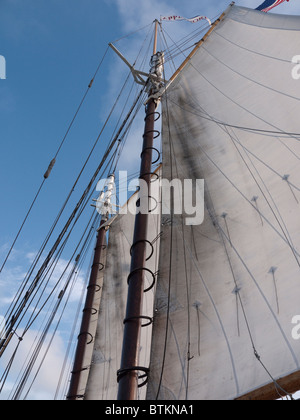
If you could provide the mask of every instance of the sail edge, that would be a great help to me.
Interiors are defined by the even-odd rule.
[[[276,380],[276,384],[272,382],[262,387],[256,389],[235,399],[237,401],[246,401],[244,400],[257,401],[261,400],[263,401],[272,400],[276,400],[282,397],[285,397],[295,393],[299,390],[300,374],[299,370],[289,375]],[[280,387],[280,389],[277,389],[277,383]],[[286,392],[283,396],[283,389]]]

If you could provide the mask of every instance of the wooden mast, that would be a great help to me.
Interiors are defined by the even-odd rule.
[[[141,320],[143,316],[142,307],[143,302],[147,236],[148,218],[148,214],[144,214],[138,213],[136,217],[132,250],[131,267],[130,274],[128,278],[128,293],[122,350],[121,367],[118,373],[119,390],[118,391],[118,400],[133,400],[137,399],[138,381],[139,375],[144,376],[148,375],[149,369],[139,366],[140,339],[141,329]],[[150,197],[151,172],[153,143],[155,130],[154,129],[157,101],[162,94],[175,79],[180,72],[176,72],[167,85],[161,89],[153,84],[149,91],[149,95],[146,110],[143,150],[141,156],[140,179],[146,181]],[[152,61],[157,54],[157,44],[158,26],[159,22],[156,19],[155,26],[153,53]],[[201,40],[195,49],[180,68],[180,70],[185,66],[195,52],[202,44]],[[225,16],[225,12],[213,25],[207,36],[213,31],[215,27],[222,19]],[[153,76],[152,81],[158,80],[158,76],[152,67],[150,74]]]
[[[147,375],[147,369],[139,366],[140,341],[141,329],[141,321],[143,314],[144,277],[145,273],[148,218],[148,213],[144,214],[140,212],[136,216],[133,242],[130,274],[128,278],[128,293],[123,342],[121,365],[118,375],[119,388],[118,393],[118,400],[134,400],[137,398],[138,383],[138,377],[141,372]],[[143,147],[141,157],[140,178],[147,183],[149,194],[150,195],[152,156],[156,110],[157,102],[151,97],[155,91],[155,87],[153,82],[149,92],[149,98],[146,108],[145,127],[143,139]],[[155,70],[157,62],[155,60],[157,52],[157,42],[158,22],[156,19],[152,63],[154,64],[151,73]],[[148,208],[148,197],[144,197],[147,201]]]
[[[100,197],[103,201],[102,216],[98,232],[91,271],[83,313],[80,331],[78,338],[73,368],[71,373],[71,377],[67,400],[74,400],[83,399],[85,396],[80,394],[80,384],[82,373],[88,368],[84,364],[85,357],[88,345],[95,341],[90,329],[92,316],[99,310],[93,307],[97,293],[101,292],[101,288],[98,282],[99,272],[104,269],[104,265],[102,262],[102,255],[105,248],[106,228],[106,223],[108,219],[110,211],[110,201],[114,185],[114,175],[111,175],[108,181],[106,196],[103,191]],[[102,203],[101,199],[99,204]]]
[[[80,395],[79,389],[81,374],[86,367],[84,365],[84,358],[87,344],[91,341],[91,335],[89,331],[90,324],[93,308],[93,304],[97,290],[97,281],[99,270],[102,265],[101,261],[102,253],[105,243],[105,236],[106,232],[105,227],[100,227],[107,221],[103,216],[98,233],[94,256],[90,278],[84,307],[82,321],[79,335],[77,345],[74,362],[73,369],[71,373],[71,378],[67,400],[74,400],[82,399],[84,395]]]
[[[154,40],[153,51],[153,57],[157,52],[157,43],[158,27],[158,22],[159,24],[158,20],[155,20]]]

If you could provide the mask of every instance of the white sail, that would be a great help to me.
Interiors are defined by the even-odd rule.
[[[130,272],[130,266],[131,258],[130,251],[132,243],[135,219],[135,215],[130,210],[134,209],[138,197],[136,193],[130,199],[120,215],[116,216],[110,225],[105,272],[98,323],[88,381],[85,396],[85,400],[116,400],[118,391],[117,372],[120,368],[122,348],[124,322],[126,308],[128,283],[127,279]],[[152,255],[145,266],[155,274],[158,268],[160,221],[160,211],[154,211],[149,214],[148,240],[154,248],[147,247],[148,256]],[[148,368],[149,364],[152,330],[151,325],[142,329],[140,359],[140,365]],[[154,288],[144,294],[143,315],[153,319]],[[159,189],[153,187],[151,204],[156,203],[155,207],[160,207]],[[146,290],[153,284],[153,276],[147,272],[145,279]],[[145,388],[141,388],[139,399],[145,399]],[[152,185],[157,184],[157,176],[154,176]],[[150,322],[146,320],[142,320],[143,325]]]
[[[230,10],[184,67],[165,93],[163,101],[163,179],[205,179],[205,222],[198,226],[185,226],[185,218],[177,215],[163,219],[163,227],[157,295],[156,299],[148,399],[234,399],[272,383],[273,398],[292,389],[282,389],[273,382],[290,375],[292,383],[293,375],[300,370],[300,342],[292,338],[293,317],[299,313],[300,282],[300,120],[300,81],[294,78],[292,59],[299,49],[300,29],[300,17],[273,15],[234,6]]]

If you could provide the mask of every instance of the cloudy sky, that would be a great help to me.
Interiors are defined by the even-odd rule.
[[[84,93],[110,41],[116,43],[129,60],[133,59],[153,20],[163,15],[177,15],[192,17],[199,14],[214,19],[228,7],[229,0],[100,0],[10,0],[0,0],[0,54],[6,59],[6,80],[0,80],[0,192],[1,199],[0,216],[0,267],[42,180],[43,176],[61,141]],[[127,69],[113,52],[109,51],[88,98],[59,155],[55,169],[44,187],[37,203],[32,212],[0,277],[0,316],[9,303],[18,284],[24,277],[32,260],[63,202],[92,146],[114,101]],[[64,352],[63,334],[58,333],[47,364],[43,369],[31,398],[37,399],[53,397],[57,376],[51,366],[62,363]],[[97,146],[87,169],[85,177],[78,185],[79,193],[91,175],[108,141],[105,137]],[[192,24],[182,23],[167,24],[168,32],[174,41],[196,28]],[[299,0],[291,0],[273,11],[277,13],[300,14]],[[132,148],[123,158],[123,165],[127,164],[140,151],[128,140]],[[241,0],[236,4],[254,9],[260,5],[260,0]],[[141,126],[137,125],[133,130],[131,137],[135,141]],[[30,334],[26,347],[31,345],[35,331]],[[142,27],[147,27],[138,33],[126,36]],[[83,281],[80,277],[78,285],[78,294]],[[22,361],[18,361],[17,371]]]

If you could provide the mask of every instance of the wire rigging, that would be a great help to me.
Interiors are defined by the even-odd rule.
[[[235,70],[230,66],[222,61],[221,59],[215,56],[212,52],[208,51],[208,49],[203,46],[202,47],[202,48],[206,53],[212,57],[219,63],[235,74],[249,81],[268,90],[272,91],[278,94],[300,102],[300,98],[283,92],[271,87],[259,82],[258,80],[255,80],[250,77]]]
[[[23,391],[40,353],[43,349],[45,342],[49,335],[51,327],[61,305],[62,305],[64,296],[67,295],[63,308],[51,335],[50,340],[46,348],[39,364],[24,397],[26,399],[38,375],[48,353],[51,345],[56,334],[69,300],[76,281],[78,278],[78,272],[81,256],[85,256],[85,249],[95,231],[96,227],[99,223],[99,216],[97,213],[96,218],[93,212],[91,217],[76,247],[70,260],[61,276],[60,281],[66,273],[71,261],[74,260],[75,255],[78,254],[62,289],[58,296],[56,297],[56,301],[41,335],[37,344],[33,352],[21,379],[13,395],[12,399],[19,400]],[[81,248],[79,251],[79,247],[82,242]]]
[[[27,322],[14,353],[1,379],[1,390],[3,388],[20,345],[26,333],[48,305],[50,310],[47,322],[31,356],[13,395],[13,399],[20,399],[24,391],[26,399],[37,377],[45,359],[59,324],[55,328],[51,339],[40,364],[35,371],[33,379],[32,374],[40,353],[45,347],[45,341],[48,336],[65,292],[55,301],[54,293],[63,279],[74,256],[71,257],[59,279],[54,286],[43,302],[42,297],[45,293],[59,261],[72,232],[84,209],[91,198],[91,189],[101,168],[107,160],[111,156],[103,172],[107,171],[109,165],[111,170],[116,167],[133,122],[145,98],[144,88],[136,95],[134,102],[123,122],[116,133],[117,126],[119,125],[126,108],[133,89],[132,87],[127,97],[111,140],[99,166],[56,241],[35,277],[28,290],[24,293],[48,242],[60,217],[94,150],[99,139],[112,115],[129,79],[129,74],[121,91],[83,167],[80,172],[70,193],[61,211],[56,219],[20,288],[9,310],[9,318],[7,333],[10,338],[7,342],[1,342],[2,347],[1,356],[30,308],[34,304],[33,310],[26,322]],[[66,290],[74,275],[78,262],[76,262],[67,280],[67,286],[62,290]],[[53,159],[46,174],[45,179],[49,176],[56,159]],[[56,398],[63,379],[61,374],[56,394]],[[32,378],[29,386],[25,392],[26,383]],[[65,359],[64,368],[66,367],[67,359]],[[52,303],[49,302],[52,295],[53,297]],[[93,78],[88,88],[93,84]],[[69,345],[68,353],[71,347]]]
[[[28,304],[28,300],[33,293],[40,281],[50,261],[71,224],[85,199],[90,191],[100,171],[108,157],[117,143],[120,134],[130,117],[139,101],[140,97],[143,93],[143,89],[142,89],[119,131],[107,149],[100,163],[93,176],[80,199],[72,213],[53,246],[26,293],[21,301],[21,294],[24,290],[29,279],[28,277],[26,284],[24,285],[14,306],[14,308],[19,300],[19,305],[13,315],[11,310],[11,316],[7,320],[8,324],[7,332],[7,336],[11,338],[13,330],[22,313]],[[94,149],[103,131],[103,127],[93,147]],[[91,156],[92,152],[91,151],[85,164],[86,165]],[[83,171],[82,169],[77,179],[75,185],[78,181],[79,177]],[[3,341],[0,346],[5,350]],[[111,110],[109,117],[111,116],[112,112]],[[106,125],[109,118],[108,118],[105,124]],[[113,108],[116,106],[116,102]]]
[[[93,212],[61,275],[44,300],[44,296],[72,233],[84,210],[91,199],[95,182],[100,173],[115,172],[120,160],[134,120],[146,97],[144,88],[136,95],[135,100],[119,129],[118,129],[126,110],[135,85],[132,85],[106,150],[91,179],[37,273],[35,271],[58,222],[102,135],[115,110],[131,74],[129,73],[121,91],[108,116],[62,208],[54,222],[7,312],[8,326],[7,332],[8,340],[0,343],[0,358],[12,337],[17,336],[18,342],[0,379],[0,394],[4,387],[20,346],[25,335],[43,311],[47,311],[34,344],[11,394],[14,400],[28,397],[45,361],[70,299],[92,239],[95,228],[99,222],[99,216]],[[240,130],[262,135],[278,135],[279,142],[284,136],[300,141],[300,133],[288,133],[280,129],[251,112],[230,98],[203,75],[191,64],[210,85],[235,104],[276,130],[267,130],[231,125],[214,118],[197,104],[193,107],[187,104],[191,109],[184,107],[182,102],[176,105],[185,111],[193,113],[208,121],[216,123],[227,135],[272,212],[279,226],[279,230],[272,223],[233,181],[203,147],[199,145],[202,156],[213,165],[215,169],[260,216],[290,248],[300,268],[299,255],[295,248],[289,231],[271,193],[251,157],[257,159],[276,175],[283,178],[277,171],[245,147],[233,129]],[[171,208],[170,227],[168,235],[169,253],[169,268],[166,281],[167,285],[167,312],[160,373],[156,399],[161,396],[164,372],[166,366],[168,341],[171,327],[171,301],[174,269],[174,242],[177,231],[182,240],[184,269],[187,310],[187,347],[187,363],[182,364],[183,380],[186,399],[189,397],[191,349],[191,310],[192,286],[187,264],[188,253],[213,306],[225,339],[232,365],[234,379],[238,389],[238,382],[234,358],[228,336],[221,315],[200,269],[198,260],[187,242],[182,216],[180,227],[174,223],[174,209]],[[237,277],[229,250],[232,250],[242,266],[251,279],[271,314],[296,364],[297,359],[277,318],[258,281],[242,256],[232,242],[227,225],[227,233],[222,227],[215,216],[215,222],[233,279],[236,289],[236,296],[240,304],[254,355],[274,384],[278,393],[282,392],[292,397],[276,381],[259,354],[250,322],[238,285]],[[98,67],[58,149],[46,172],[42,183],[0,270],[1,273],[27,220],[45,182],[83,104],[106,55],[107,50]],[[177,159],[172,136],[169,104],[173,101],[165,91],[165,116],[168,133],[168,153],[170,178],[179,177],[179,171],[183,171]],[[207,28],[200,28],[177,44],[173,41],[173,45],[168,47],[165,32],[161,29],[161,36],[167,52],[165,61],[171,61],[175,69],[173,60],[178,54],[182,54],[195,45],[186,46],[201,34]],[[54,399],[58,398],[71,349],[69,342]],[[104,375],[102,393],[107,395],[111,378]],[[108,326],[107,339],[111,348],[113,347],[110,331],[110,319],[106,319]],[[27,322],[19,337],[16,331],[24,320]],[[230,70],[235,71],[209,52],[203,46],[204,50]],[[70,338],[74,335],[77,321],[74,320]],[[300,99],[276,90],[276,92],[294,99]],[[294,188],[300,191],[298,187],[289,182],[289,186]],[[148,25],[126,36],[126,37],[148,27]],[[296,158],[300,159],[290,148],[285,145]],[[262,54],[244,48],[245,50],[262,56]],[[271,88],[252,80],[248,79],[268,89]],[[198,338],[198,348],[200,357],[200,337]],[[35,276],[26,292],[30,279]],[[198,324],[200,332],[200,320],[198,311]],[[119,190],[127,187],[119,184]],[[76,311],[79,317],[80,303]],[[72,263],[78,251],[78,258]],[[62,283],[62,290],[56,295]],[[141,63],[145,64],[146,54]],[[251,164],[245,159],[242,150]],[[224,38],[238,47],[242,47]],[[143,46],[148,41],[146,36]],[[263,191],[263,187],[267,190],[267,194]],[[211,192],[207,189],[208,197]],[[29,307],[31,312],[28,317]]]
[[[284,135],[289,137],[293,137],[298,140],[299,133],[287,133],[270,124],[268,124],[278,130],[263,130],[252,128],[232,126],[212,119],[207,113],[208,117],[201,113],[201,117],[223,125],[222,129],[225,131],[233,143],[243,162],[253,178],[258,187],[262,191],[268,205],[272,208],[272,205],[264,192],[253,172],[237,147],[237,143],[248,153],[247,149],[244,149],[242,143],[234,133],[233,128],[236,128],[258,133],[276,134],[281,137]],[[273,382],[278,393],[283,392],[291,397],[291,395],[279,385],[267,368],[257,350],[249,322],[241,296],[238,290],[238,297],[243,311],[243,315],[246,323],[254,354],[256,358]],[[298,255],[291,240],[291,237],[281,215],[277,216],[273,209],[273,213],[283,234],[283,236],[275,229],[282,239],[284,239],[292,251],[299,266]],[[285,341],[295,360],[295,356],[273,311],[257,282],[250,271],[245,262],[235,249],[234,249],[243,265],[255,283],[273,316],[282,334]],[[168,304],[166,324],[166,332],[163,355],[161,365],[161,369],[160,380],[156,397],[158,399],[161,387],[166,355],[166,351],[168,331],[170,301],[168,298]],[[231,240],[222,229],[218,222],[218,229],[222,230],[221,236],[231,270],[237,290],[238,286],[226,245],[225,239],[232,248]],[[168,103],[169,98],[166,92],[165,99],[165,106],[166,124],[169,128],[169,148],[172,149],[170,137],[170,125]],[[201,150],[205,155],[215,166],[227,180],[230,180],[213,159],[211,159],[201,146]],[[172,269],[172,240],[170,244],[169,285],[168,290],[170,294],[170,285],[171,277],[170,273]],[[236,188],[245,200],[245,194],[241,191],[231,182],[232,186]],[[267,188],[258,170],[256,169],[258,175],[266,188]],[[276,209],[277,207],[269,190],[268,191]],[[248,154],[248,157],[255,169],[255,167]],[[228,131],[231,127],[233,134]],[[293,151],[288,148],[293,154],[297,157]],[[171,220],[171,228],[173,225],[173,220]],[[173,156],[173,160],[176,160],[176,156]],[[178,232],[180,227],[176,226]],[[300,98],[291,97],[298,100]],[[247,200],[251,206],[251,201]],[[257,210],[262,218],[261,213]],[[172,170],[173,165],[170,164]],[[184,237],[182,242],[185,242]]]
[[[236,145],[236,141],[243,149],[252,154],[241,142],[237,136],[230,135],[228,128],[220,125],[222,130],[228,135],[241,159],[260,191],[277,222],[279,227],[281,230],[294,256],[300,269],[300,263],[298,257],[296,253],[295,248],[285,222],[273,198],[269,189],[264,182],[262,177],[259,172],[255,167],[252,161],[250,160],[256,171],[260,179],[267,191],[270,196],[272,201],[275,208],[278,213],[278,216],[275,212],[274,209],[258,181]],[[268,166],[268,168],[277,174],[282,180],[282,176]],[[210,118],[210,115],[201,108],[203,113],[207,114]],[[295,185],[294,187],[298,189]],[[260,213],[258,209],[256,210]]]
[[[37,192],[21,225],[17,233],[1,266],[0,271],[0,275],[4,268],[11,254],[29,216],[39,196],[46,181],[49,177],[52,170],[56,162],[56,160],[61,150],[72,127],[84,103],[89,92],[100,69],[107,54],[109,48],[108,46],[93,76],[84,94],[74,115],[60,144],[56,152],[54,157],[50,163],[48,168],[40,185]]]

